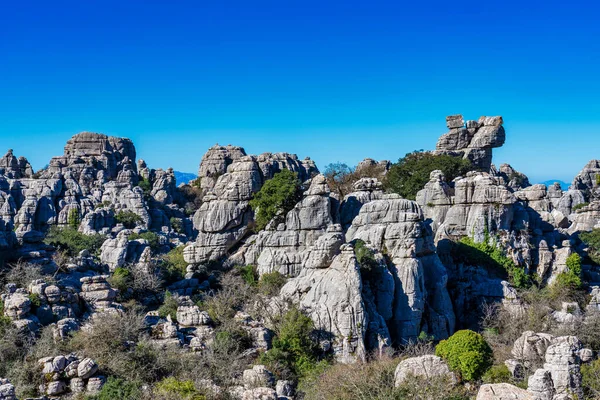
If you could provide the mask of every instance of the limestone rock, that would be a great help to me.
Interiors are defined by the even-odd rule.
[[[456,383],[456,377],[449,369],[446,363],[439,357],[432,355],[425,355],[425,356],[409,358],[400,362],[395,371],[395,386],[398,387],[408,380],[415,378],[422,378],[426,381],[433,378],[444,378],[448,380],[448,383],[452,384]]]
[[[532,395],[527,391],[506,383],[501,383],[497,384],[485,384],[480,387],[476,400],[533,400]]]

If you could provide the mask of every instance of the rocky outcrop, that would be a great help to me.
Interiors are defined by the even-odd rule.
[[[464,122],[462,115],[455,115],[446,117],[447,127],[451,130],[439,138],[434,154],[445,154],[459,156],[469,160],[476,166],[485,171],[489,171],[491,167],[492,157],[492,149],[503,145],[505,141],[505,129],[502,127],[503,121],[502,117],[482,117],[477,121],[471,120]]]
[[[422,378],[425,382],[435,378],[447,379],[448,384],[455,384],[457,380],[454,374],[449,369],[448,365],[439,357],[432,355],[425,355],[425,356],[409,358],[400,362],[395,371],[395,386],[398,387],[407,381],[416,378]]]
[[[27,178],[31,178],[33,174],[33,170],[31,166],[25,157],[18,157],[18,158],[13,155],[13,150],[9,149],[5,155],[0,158],[0,175],[3,175],[8,178],[12,179]]]
[[[485,384],[480,387],[476,400],[534,400],[530,392],[507,383],[500,383],[498,384]]]
[[[44,393],[50,396],[58,396],[68,393],[93,395],[98,393],[102,387],[106,379],[102,376],[97,375],[99,369],[97,364],[90,358],[80,358],[74,354],[64,356],[60,355],[59,356],[42,358],[38,362],[45,381],[42,388]]]
[[[342,245],[340,254],[336,256],[328,268],[308,269],[303,269],[297,277],[288,281],[281,290],[282,298],[296,303],[311,317],[317,329],[330,335],[321,339],[331,341],[331,346],[339,362],[349,362],[365,359],[366,355],[364,340],[367,323],[364,304],[361,296],[362,284],[359,269],[352,246]]]
[[[600,160],[590,160],[574,179],[569,189],[571,191],[582,191],[586,201],[589,202],[596,199],[600,199]]]

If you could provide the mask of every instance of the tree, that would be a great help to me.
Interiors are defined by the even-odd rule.
[[[579,236],[582,241],[588,246],[588,256],[593,263],[600,265],[600,229],[596,228],[589,232],[581,232]]]
[[[250,205],[255,212],[256,230],[259,231],[265,228],[268,223],[274,218],[279,215],[284,215],[294,207],[297,202],[301,199],[301,184],[296,173],[284,169],[264,184],[260,191],[255,194],[253,199],[250,201]]]
[[[344,163],[339,162],[328,164],[325,168],[324,175],[331,190],[335,192],[342,198],[351,191],[352,185],[357,179],[353,175],[354,170]]]
[[[493,360],[493,354],[492,350],[482,335],[470,330],[459,330],[448,339],[441,341],[436,348],[436,355],[446,360],[450,369],[461,374],[462,379],[466,381],[476,380],[482,377],[485,372],[491,367]]]
[[[429,152],[417,151],[407,154],[391,167],[384,179],[384,186],[387,191],[399,194],[406,199],[414,200],[418,191],[422,190],[430,178],[430,173],[435,170],[441,170],[448,182],[477,168],[469,160],[458,157],[447,155],[435,155]]]

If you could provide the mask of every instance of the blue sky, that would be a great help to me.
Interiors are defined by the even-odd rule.
[[[559,179],[570,181],[589,159],[600,158],[600,24],[596,23],[600,7],[593,2],[523,1],[484,2],[480,1],[253,1],[55,1],[3,2],[0,17],[0,153],[9,148],[29,158],[36,169],[45,165],[51,156],[62,154],[63,145],[72,134],[85,130],[133,138],[138,154],[152,166],[196,173],[202,154],[214,143],[242,145],[250,153],[285,151],[313,158],[321,166],[338,160],[352,165],[366,157],[395,160],[413,149],[433,149],[438,136],[446,132],[444,116],[461,112],[467,118],[503,114],[508,137],[505,146],[494,153],[494,163],[508,162],[534,180]]]

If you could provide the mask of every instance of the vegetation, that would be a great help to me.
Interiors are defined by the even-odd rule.
[[[115,216],[115,221],[124,225],[128,229],[132,229],[134,228],[143,221],[141,217],[133,211],[129,210],[120,210]]]
[[[110,279],[110,283],[114,288],[118,289],[121,294],[126,293],[128,289],[131,285],[131,281],[132,279],[130,271],[127,268],[117,267],[114,272]]]
[[[583,243],[588,246],[588,256],[591,261],[597,265],[600,265],[600,228],[596,228],[589,232],[580,232],[579,237]]]
[[[79,227],[80,221],[80,217],[79,210],[76,208],[70,208],[68,214],[67,219],[67,223],[70,228],[77,230]]]
[[[132,233],[128,236],[128,240],[135,240],[142,239],[147,241],[152,251],[156,253],[160,248],[159,235],[155,233],[150,231],[139,233],[135,233],[137,232]]]
[[[486,234],[484,241],[480,243],[476,243],[471,237],[464,237],[458,242],[453,244],[452,249],[452,255],[455,260],[466,264],[485,268],[500,275],[507,276],[514,287],[521,288],[526,288],[532,285],[531,278],[523,269],[515,265],[513,261],[504,255],[503,251],[495,244],[490,244],[490,236]]]
[[[277,216],[282,216],[292,209],[297,202],[301,199],[301,184],[296,174],[286,169],[276,174],[273,178],[265,182],[260,191],[256,193],[250,203],[250,205],[255,212],[256,230],[258,231],[263,230],[270,221]]]
[[[242,266],[238,267],[241,276],[245,283],[251,286],[256,286],[258,283],[259,278],[256,266],[252,265],[248,265],[246,266]]]
[[[460,374],[463,380],[468,381],[472,381],[481,378],[486,371],[491,367],[493,359],[492,349],[481,335],[470,330],[460,330],[453,334],[449,339],[441,341],[436,347],[436,355],[446,360],[450,369]]]
[[[555,285],[559,285],[569,290],[576,290],[582,287],[582,283],[581,279],[582,269],[582,264],[581,257],[577,253],[573,253],[567,258],[566,263],[568,270],[559,274],[556,278]]]
[[[279,294],[281,288],[285,285],[286,281],[286,277],[277,271],[273,271],[275,272],[263,274],[260,278],[258,282],[258,288],[260,293],[267,296],[275,296]]]
[[[44,241],[46,243],[66,252],[70,256],[75,256],[80,252],[87,249],[93,254],[99,252],[101,246],[106,238],[105,236],[100,234],[86,235],[71,227],[60,228],[56,226],[52,226],[48,232]]]
[[[184,234],[185,233],[183,224],[183,220],[180,218],[171,217],[170,219],[170,223],[173,230],[178,233],[180,234]]]
[[[178,303],[177,298],[172,295],[169,291],[165,291],[164,301],[162,305],[158,310],[158,313],[161,318],[165,318],[168,316],[170,316],[174,322],[177,320],[176,314],[177,314]]]
[[[311,319],[305,315],[298,309],[293,307],[284,315],[282,321],[277,327],[276,336],[273,340],[272,349],[268,351],[261,356],[261,362],[270,367],[271,371],[283,379],[301,379],[308,376],[316,370],[323,368],[327,362],[320,355],[321,352],[313,333],[314,329],[314,325]]]
[[[368,280],[377,278],[380,275],[382,267],[376,259],[373,250],[368,247],[364,241],[359,239],[354,241],[354,250],[357,261],[359,263],[361,275],[363,278]]]
[[[175,281],[180,279],[184,277],[186,273],[186,269],[188,264],[184,259],[183,254],[185,246],[182,245],[174,248],[166,254],[162,256],[161,265],[165,273],[167,281]]]
[[[414,200],[418,191],[422,190],[430,178],[430,173],[435,170],[441,170],[448,182],[471,171],[477,169],[469,160],[448,155],[434,155],[430,153],[421,151],[416,151],[407,154],[391,167],[387,173],[384,180],[384,186],[387,191],[397,193],[407,199]]]
[[[587,202],[583,202],[585,203],[580,203],[574,206],[573,205],[572,211],[575,212],[588,206],[590,204]]]
[[[142,176],[139,177],[138,185],[142,190],[144,194],[144,197],[147,198],[149,197],[152,190],[152,183],[147,179]]]
[[[331,190],[342,198],[352,191],[352,184],[357,180],[354,174],[354,170],[346,164],[340,162],[328,164],[325,168],[324,175]]]
[[[109,377],[107,381],[103,386],[100,392],[96,395],[86,397],[86,400],[136,400],[142,398],[142,392],[138,383],[127,381],[119,378]]]
[[[169,377],[164,379],[156,384],[156,392],[160,395],[174,395],[176,399],[187,400],[204,400],[207,398],[198,392],[192,380],[180,380],[174,377]]]

